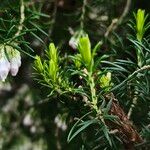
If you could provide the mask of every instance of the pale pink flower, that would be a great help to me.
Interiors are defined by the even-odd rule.
[[[1,53],[0,64],[0,80],[2,80],[4,82],[7,77],[8,74],[10,69],[10,64],[6,56],[5,55],[4,51],[5,50],[1,49]]]
[[[10,60],[10,71],[12,76],[16,76],[18,72],[19,68],[21,65],[21,59],[20,52],[17,52],[15,56],[13,56]]]

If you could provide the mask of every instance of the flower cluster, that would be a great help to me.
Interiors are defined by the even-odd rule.
[[[19,68],[21,65],[21,59],[20,52],[12,47],[13,46],[4,45],[0,45],[0,80],[5,81],[5,80],[7,77],[9,72],[10,72],[12,76],[16,76],[18,72]]]

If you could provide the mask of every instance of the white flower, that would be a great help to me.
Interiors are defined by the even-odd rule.
[[[2,80],[4,82],[7,77],[8,74],[10,69],[10,64],[7,58],[6,57],[3,49],[1,49],[1,53],[0,64],[0,80]]]
[[[0,80],[5,81],[6,77],[7,78],[9,71],[11,72],[12,76],[16,76],[16,75],[18,72],[19,68],[21,65],[21,59],[20,52],[12,47],[7,45],[0,44]]]
[[[77,30],[73,35],[69,41],[69,47],[70,45],[73,49],[77,49],[78,43],[79,43],[79,39],[83,36],[87,35],[86,34],[83,30]]]
[[[16,53],[10,60],[10,71],[12,76],[16,76],[18,72],[19,68],[21,65],[21,59],[20,52],[18,51],[16,51]]]
[[[78,39],[75,39],[73,36],[69,41],[69,46],[70,46],[74,49],[76,49],[78,44]]]

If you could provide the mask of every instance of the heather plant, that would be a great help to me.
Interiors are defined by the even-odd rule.
[[[149,149],[150,141],[150,101],[149,97],[150,89],[150,61],[149,30],[150,24],[148,11],[143,9],[137,9],[138,2],[127,0],[126,3],[122,0],[115,1],[105,0],[96,0],[92,1],[84,0],[80,1],[68,0],[54,0],[50,1],[44,0],[3,0],[0,6],[0,100],[1,107],[0,114],[0,149],[21,150],[26,150],[31,149],[36,150],[63,149],[74,150],[78,149],[85,150],[136,150]]]
[[[107,148],[118,149],[118,144],[120,149],[134,149],[136,144],[142,143],[143,139],[138,131],[140,131],[140,128],[135,127],[130,120],[134,109],[136,109],[139,98],[138,98],[140,91],[139,87],[141,88],[141,77],[144,75],[149,84],[149,64],[146,63],[146,55],[149,56],[149,50],[144,46],[145,42],[148,42],[146,37],[143,42],[144,34],[149,27],[149,23],[146,23],[147,16],[144,11],[139,9],[135,15],[134,13],[135,18],[130,25],[136,34],[128,37],[136,51],[137,59],[137,63],[129,59],[126,60],[118,59],[114,62],[108,61],[109,55],[105,55],[97,56],[97,51],[101,51],[102,41],[98,42],[93,49],[92,47],[88,35],[82,35],[73,40],[71,38],[71,44],[76,50],[76,54],[67,56],[66,60],[61,59],[53,43],[50,44],[49,48],[45,53],[50,55],[45,59],[38,57],[35,61],[35,68],[37,76],[40,77],[36,79],[44,86],[48,86],[49,93],[48,97],[52,97],[57,96],[64,104],[68,101],[81,101],[80,110],[81,108],[83,116],[79,117],[71,129],[68,135],[67,141],[70,142],[80,134],[87,143],[82,145],[83,149],[87,145],[92,148],[107,149]],[[127,96],[124,90],[127,88],[132,88],[130,98],[133,101],[129,102],[131,106],[129,104],[128,114],[126,114],[119,102],[122,97]],[[86,141],[88,136],[88,132],[85,136],[83,131],[90,127],[94,129],[90,132],[95,135],[89,145]],[[58,63],[51,63],[54,58],[59,61],[53,61]],[[122,81],[120,80],[121,76],[126,79]],[[115,95],[121,95],[117,100]],[[63,66],[64,60],[68,65]],[[70,99],[64,100],[64,96]],[[51,57],[53,53],[55,55]],[[99,144],[93,144],[99,142]]]

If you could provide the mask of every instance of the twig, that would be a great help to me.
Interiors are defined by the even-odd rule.
[[[51,26],[48,32],[49,34],[49,38],[51,36],[54,26],[56,20],[57,10],[57,0],[55,0],[54,4],[54,8],[52,16],[51,25]]]
[[[108,121],[108,125],[111,129],[115,129],[112,131],[110,131],[110,133],[119,135],[122,140],[123,144],[125,147],[128,146],[128,148],[132,148],[132,150],[133,150],[133,143],[141,142],[143,141],[139,134],[136,130],[134,126],[133,126],[131,121],[127,118],[127,116],[124,111],[120,105],[118,101],[114,96],[113,93],[110,93],[105,96],[107,101],[112,101],[110,111],[109,109],[109,114],[117,117],[117,120],[113,123],[111,122],[110,124]]]
[[[103,113],[101,109],[102,108],[98,108],[97,103],[98,103],[98,99],[96,93],[95,84],[93,74],[93,72],[89,72],[87,73],[88,77],[89,85],[90,89],[92,102],[91,101],[93,109],[97,112],[97,115],[101,121],[102,121],[104,125],[106,125],[105,122],[104,118],[103,117]]]
[[[150,69],[150,65],[146,65],[141,68],[135,71],[130,75],[128,75],[130,76],[121,83],[115,87],[110,90],[113,91],[117,89],[127,82],[128,81],[133,78],[133,76],[137,74],[142,71],[147,70],[149,70]],[[129,110],[127,115],[128,119],[130,119],[133,109],[137,103],[137,93],[135,93],[135,95],[133,99],[133,102]]]
[[[20,7],[20,20],[18,28],[18,30],[15,35],[15,37],[19,36],[19,35],[23,28],[23,23],[25,19],[25,10],[24,1],[22,0],[20,0],[20,4],[21,2]]]
[[[138,97],[137,96],[138,92],[136,90],[135,93],[132,104],[131,105],[127,115],[128,119],[130,119],[133,109],[137,103]]]
[[[135,97],[134,95],[133,101],[127,115],[128,119],[130,119],[133,109],[137,103],[138,97],[137,98],[138,93],[139,92],[135,91]],[[150,69],[150,65],[146,65],[148,66],[143,66],[143,67],[135,71],[133,74],[136,74],[144,70]]]
[[[87,4],[87,0],[83,0],[82,13],[80,21],[80,26],[82,30],[84,27],[84,21],[86,8]]]
[[[125,18],[129,11],[131,3],[131,0],[127,0],[126,5],[125,4],[124,10],[121,16],[118,18],[113,19],[111,23],[108,27],[104,36],[107,38],[108,38],[109,34],[113,31],[117,29],[117,28],[122,22],[124,18]]]
[[[118,85],[111,89],[111,92],[119,88],[123,85],[128,81],[134,77],[134,75],[135,75],[140,72],[145,70],[149,70],[150,69],[150,65],[146,65],[141,68],[135,71],[130,75],[129,75],[127,79],[126,79]]]
[[[137,95],[139,93],[135,92],[135,95],[133,99],[133,102],[129,110],[127,115],[128,117],[128,119],[130,119],[133,109],[137,103],[138,98]],[[142,71],[145,70],[150,69],[150,65],[146,65],[148,66],[144,66],[133,73],[133,74],[137,74],[137,73]]]

